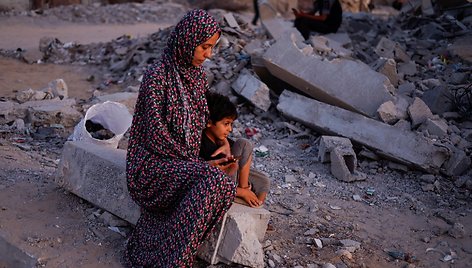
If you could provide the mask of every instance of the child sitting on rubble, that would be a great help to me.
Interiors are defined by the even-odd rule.
[[[208,161],[221,158],[225,156],[225,148],[229,146],[232,161],[222,164],[220,168],[237,181],[237,189],[236,196],[243,200],[251,207],[258,207],[262,205],[266,197],[269,190],[269,180],[267,176],[260,172],[251,169],[253,147],[251,143],[246,139],[241,138],[234,141],[227,136],[232,132],[233,121],[237,119],[238,115],[236,107],[227,97],[220,94],[208,91],[206,95],[209,111],[209,121],[203,131],[199,156]]]

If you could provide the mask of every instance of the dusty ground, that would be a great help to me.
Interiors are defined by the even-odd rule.
[[[256,146],[263,145],[269,148],[269,156],[255,159],[255,167],[270,174],[273,187],[266,206],[272,213],[272,223],[277,230],[266,235],[266,257],[278,267],[317,267],[308,265],[331,263],[339,267],[450,267],[470,267],[472,260],[472,209],[469,191],[455,187],[452,180],[438,176],[436,189],[430,191],[423,188],[422,173],[411,171],[403,173],[386,168],[385,162],[371,162],[360,170],[368,174],[365,181],[348,184],[335,180],[329,173],[329,166],[318,163],[316,141],[320,134],[310,131],[305,136],[295,137],[290,130],[277,128],[275,123],[283,120],[271,109],[271,116],[262,115],[248,107],[242,107],[241,125],[235,127],[242,132],[244,127],[258,127],[261,131],[261,138],[254,140]],[[63,143],[71,130],[58,130],[42,139],[19,133],[0,131],[0,236],[40,259],[40,264],[45,267],[120,267],[120,258],[126,238],[108,228],[110,223],[100,217],[102,211],[85,201],[64,191],[55,184],[54,176]],[[133,25],[125,26],[107,25],[61,24],[54,20],[38,20],[30,17],[0,18],[0,49],[37,44],[40,37],[51,34],[82,43],[102,41],[124,34],[139,35],[153,32],[153,26]],[[28,64],[12,59],[0,58],[0,96],[10,98],[19,90],[44,87],[51,80],[62,78],[67,82],[71,97],[84,100],[90,98],[95,85],[86,79],[97,71],[85,66]],[[361,247],[350,256],[341,256],[337,253],[338,245],[328,243],[340,239],[351,239],[361,243]],[[415,255],[409,261],[393,259],[387,251]],[[324,247],[320,250],[313,242],[313,238],[324,238]],[[353,195],[359,195],[364,201],[353,201]],[[288,180],[286,175],[294,175],[295,181]],[[207,266],[200,262],[198,266]]]

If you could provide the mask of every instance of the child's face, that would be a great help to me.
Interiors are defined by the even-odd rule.
[[[228,117],[226,117],[221,120],[214,123],[210,121],[207,125],[206,133],[209,137],[215,141],[219,140],[223,140],[227,138],[228,136],[232,131],[232,127],[234,120],[235,119]]]

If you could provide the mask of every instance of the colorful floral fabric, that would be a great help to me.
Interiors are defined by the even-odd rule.
[[[230,206],[235,196],[235,183],[219,169],[211,166],[198,157],[201,134],[208,117],[208,109],[204,94],[208,88],[206,77],[202,67],[196,67],[191,64],[195,48],[220,31],[218,23],[203,10],[193,10],[186,14],[171,33],[164,54],[159,62],[151,66],[144,76],[139,93],[130,134],[127,157],[127,180],[129,193],[133,199],[141,208],[141,216],[129,238],[124,257],[125,264],[130,267],[191,267],[198,247],[221,219]]]

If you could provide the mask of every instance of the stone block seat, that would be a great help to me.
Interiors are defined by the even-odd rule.
[[[135,225],[140,215],[139,208],[132,200],[127,191],[126,178],[126,151],[121,149],[114,149],[82,141],[67,141],[64,146],[56,177],[58,184],[67,190],[97,206]],[[270,212],[263,208],[253,208],[235,203],[226,214],[222,223],[201,247],[198,252],[198,256],[211,264],[215,264],[219,262],[236,263],[251,267],[264,267],[263,252],[261,243],[264,237],[270,216]]]

